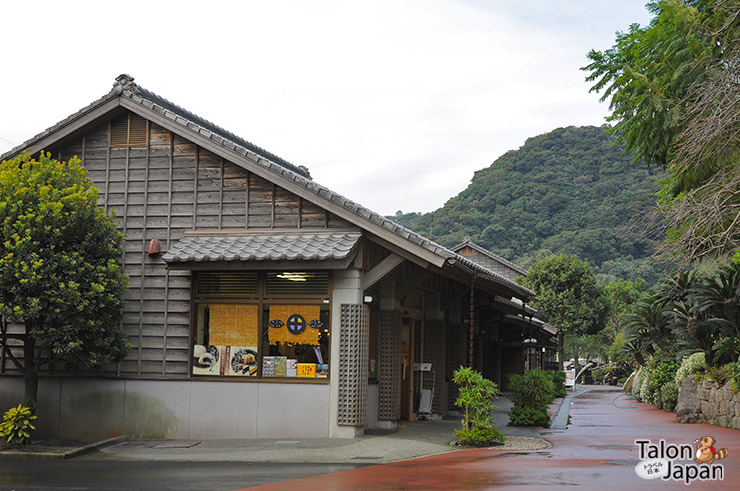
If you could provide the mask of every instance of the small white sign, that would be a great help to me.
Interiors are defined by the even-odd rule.
[[[669,460],[656,458],[657,459],[650,459],[641,461],[635,468],[635,471],[638,476],[643,479],[654,479],[668,476],[669,470]]]
[[[575,370],[573,369],[566,369],[565,371],[564,369],[565,377],[565,386],[568,387],[574,387],[575,385]]]

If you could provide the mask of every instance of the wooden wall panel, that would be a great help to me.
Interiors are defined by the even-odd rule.
[[[187,271],[168,271],[160,256],[151,257],[145,253],[149,240],[157,238],[165,251],[188,230],[300,228],[319,229],[330,227],[347,227],[347,223],[281,188],[150,122],[147,147],[109,147],[110,123],[105,123],[91,130],[83,137],[70,143],[54,156],[65,161],[76,155],[82,159],[90,178],[99,191],[99,204],[108,213],[115,212],[119,221],[119,230],[125,234],[122,261],[130,279],[120,328],[127,334],[132,348],[124,361],[104,367],[103,374],[127,377],[188,378],[191,329],[191,274]],[[14,369],[0,352],[0,373]]]

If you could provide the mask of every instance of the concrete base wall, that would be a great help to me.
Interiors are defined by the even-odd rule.
[[[71,438],[93,441],[120,435],[141,438],[206,439],[241,438],[326,437],[330,435],[329,413],[330,385],[271,383],[240,383],[201,381],[163,381],[44,377],[40,379],[35,438]],[[0,382],[0,408],[3,412],[13,405],[17,405],[23,394],[23,380],[18,377],[1,377]]]

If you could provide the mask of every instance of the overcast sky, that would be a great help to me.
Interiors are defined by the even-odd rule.
[[[379,213],[433,211],[467,187],[475,171],[486,167],[507,151],[520,147],[527,138],[567,125],[602,125],[609,109],[589,88],[579,68],[587,64],[586,54],[591,48],[603,50],[613,45],[616,31],[625,31],[631,23],[646,24],[650,18],[642,0],[565,0],[281,1],[149,1],[101,2],[23,0],[0,3],[3,27],[0,57],[4,69],[0,81],[0,155],[107,93],[119,73],[130,73],[140,85],[295,164],[307,166],[317,182]]]

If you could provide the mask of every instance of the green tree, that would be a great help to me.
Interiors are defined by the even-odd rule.
[[[609,307],[603,292],[596,282],[592,271],[588,263],[572,255],[559,255],[544,258],[530,268],[527,277],[521,280],[523,285],[537,292],[537,298],[532,304],[544,319],[558,328],[560,332],[558,339],[559,345],[559,360],[564,360],[563,343],[563,335],[571,336],[576,341],[583,335],[596,333],[604,327]],[[575,342],[574,358],[578,359],[578,342]]]
[[[685,109],[683,103],[695,84],[707,76],[706,67],[714,59],[721,56],[729,34],[727,28],[720,32],[721,26],[732,18],[736,9],[734,2],[716,2],[712,0],[660,0],[647,3],[647,8],[655,16],[647,26],[631,25],[627,32],[618,33],[614,46],[604,51],[591,50],[587,56],[592,62],[583,69],[591,72],[587,80],[596,82],[591,91],[603,92],[602,100],[610,99],[611,114],[608,120],[617,122],[612,131],[617,134],[619,142],[624,142],[629,150],[634,150],[633,162],[643,161],[648,165],[668,166],[673,153],[673,139],[681,130],[682,113]]]
[[[624,280],[616,280],[609,283],[605,289],[605,294],[610,306],[610,310],[607,323],[612,330],[615,338],[622,331],[625,323],[625,319],[632,304],[637,301],[641,293],[646,290],[646,282],[639,277],[635,282]]]
[[[593,50],[587,55],[592,62],[583,69],[591,72],[587,79],[595,83],[591,90],[603,93],[602,100],[609,100],[612,113],[608,119],[617,123],[612,130],[627,149],[634,151],[634,160],[668,169],[659,207],[664,214],[668,232],[665,248],[687,262],[706,256],[726,256],[740,247],[740,224],[738,220],[740,178],[737,137],[740,132],[740,109],[737,104],[740,90],[737,86],[740,24],[738,1],[696,0],[659,0],[646,5],[655,16],[647,26],[631,25],[627,33],[618,33],[614,46],[602,52]]]
[[[116,229],[116,219],[107,216],[97,204],[98,194],[79,159],[73,158],[66,164],[53,159],[50,154],[42,152],[38,161],[25,154],[0,164],[0,314],[3,318],[2,330],[6,338],[19,341],[23,344],[23,356],[16,356],[11,348],[5,345],[5,352],[18,369],[23,371],[25,383],[24,404],[34,408],[37,397],[39,367],[60,359],[70,368],[86,367],[95,370],[110,361],[122,361],[128,348],[125,336],[119,329],[124,293],[127,287],[127,279],[119,263],[121,252],[119,245],[123,237]],[[23,331],[9,330],[8,322],[18,323]]]

